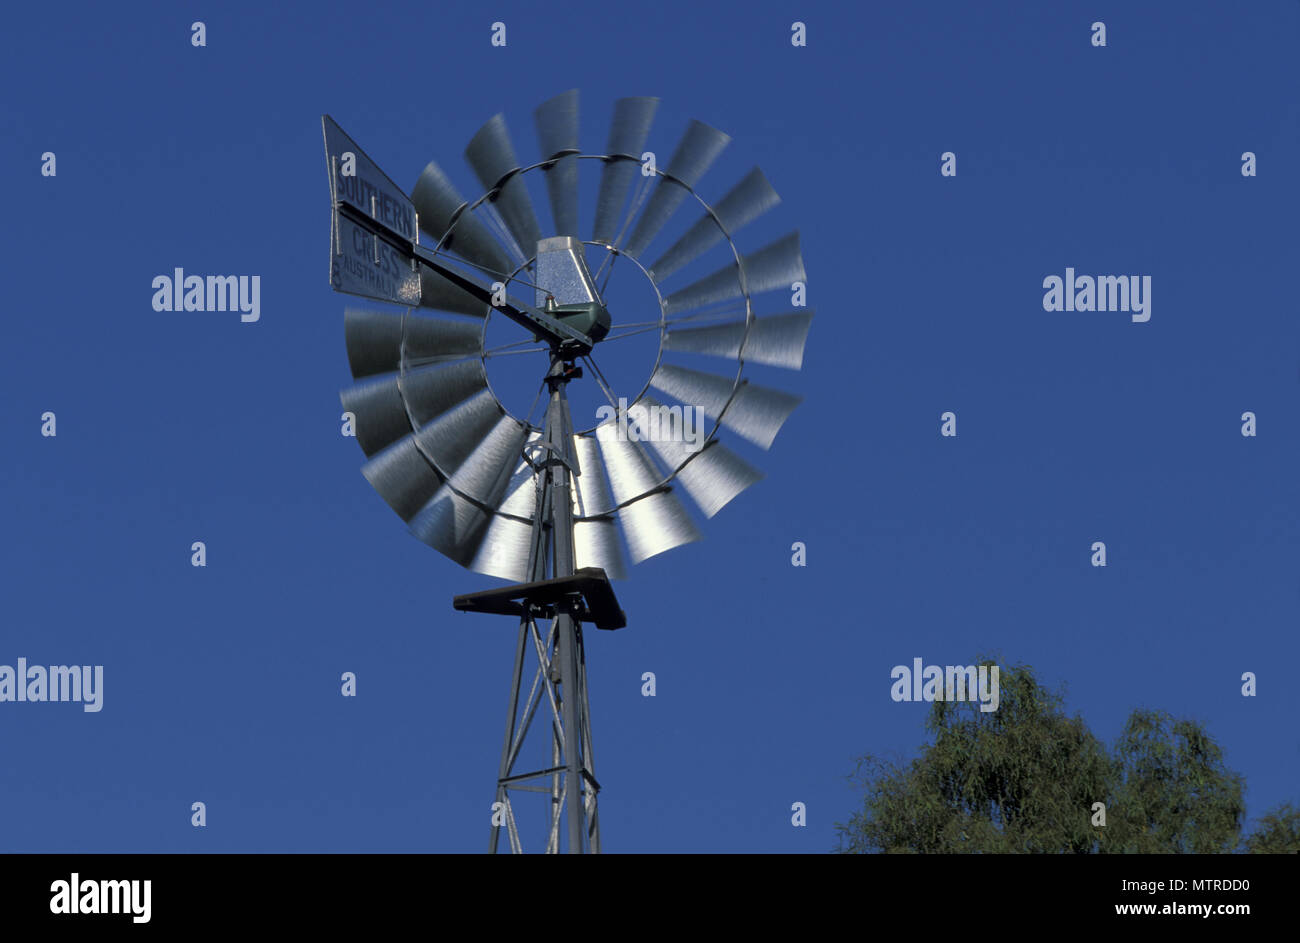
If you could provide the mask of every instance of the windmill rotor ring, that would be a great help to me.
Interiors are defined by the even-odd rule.
[[[796,231],[748,255],[735,242],[734,233],[780,201],[757,167],[711,205],[696,188],[730,137],[699,122],[691,122],[666,167],[655,166],[633,191],[657,101],[625,98],[616,102],[608,146],[600,153],[583,153],[577,142],[576,91],[545,102],[536,112],[541,159],[527,164],[517,160],[503,116],[496,115],[473,136],[465,156],[483,188],[477,199],[467,202],[435,162],[428,163],[411,195],[421,229],[435,239],[434,255],[488,274],[510,287],[528,286],[563,319],[586,316],[568,309],[603,310],[604,299],[583,258],[587,247],[604,248],[611,267],[620,256],[629,259],[654,292],[655,316],[619,333],[619,311],[604,313],[609,338],[592,332],[591,373],[600,374],[595,354],[608,342],[657,329],[658,345],[646,379],[622,416],[658,407],[708,418],[708,433],[692,443],[619,439],[610,419],[572,433],[574,526],[579,564],[601,566],[614,577],[624,575],[619,528],[635,563],[701,536],[680,500],[683,491],[708,518],[763,475],[720,441],[725,429],[765,450],[800,398],[746,380],[747,362],[798,370],[812,312],[757,315],[753,297],[805,279]],[[358,406],[358,440],[369,459],[362,472],[419,538],[470,569],[517,580],[526,560],[527,533],[537,513],[531,483],[537,467],[524,451],[542,435],[542,428],[508,410],[488,376],[488,323],[494,309],[425,266],[419,307],[408,306],[400,316],[348,311],[349,358],[359,385],[343,393],[345,407]],[[568,250],[594,290],[575,298],[553,298],[556,287],[537,283],[543,234],[525,179],[539,170],[545,178],[555,229],[578,248]],[[578,236],[579,168],[602,169],[595,222],[588,238]],[[720,269],[671,293],[663,282],[725,242],[730,261]],[[672,245],[647,264],[652,241],[683,205],[697,207],[700,217]],[[679,354],[732,360],[735,370],[721,375],[668,361]],[[609,400],[617,393],[601,377],[598,382]],[[664,407],[652,392],[669,398]]]

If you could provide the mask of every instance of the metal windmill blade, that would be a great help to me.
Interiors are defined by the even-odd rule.
[[[597,441],[593,435],[574,436],[574,449],[580,474],[573,479],[573,507],[576,568],[596,567],[604,570],[613,579],[623,579],[627,572],[615,514],[616,506],[605,472]]]
[[[525,834],[513,799],[530,790],[546,794],[544,851],[601,850],[584,650],[584,626],[616,630],[626,623],[610,584],[636,563],[702,538],[698,518],[711,519],[764,476],[720,438],[725,433],[767,450],[801,398],[750,380],[746,365],[800,369],[813,313],[800,309],[769,314],[758,310],[761,297],[806,279],[797,231],[758,249],[737,246],[736,233],[781,202],[762,170],[752,168],[712,206],[695,189],[731,139],[703,122],[691,122],[666,164],[633,191],[658,105],[655,98],[622,98],[615,103],[603,154],[582,152],[577,89],[544,100],[533,112],[538,154],[522,163],[500,113],[475,132],[464,154],[482,192],[469,201],[436,162],[426,164],[408,198],[327,115],[323,120],[331,193],[331,285],[380,304],[346,309],[343,333],[353,384],[340,394],[365,458],[361,473],[415,536],[464,568],[509,581],[509,585],[455,597],[456,609],[513,616],[519,625],[508,722],[496,789],[499,820],[490,837],[493,852],[504,834],[512,851],[524,850]],[[546,395],[543,420],[505,405],[488,374],[495,357],[533,343],[547,364],[530,377]],[[598,363],[623,337],[659,333],[658,354],[645,364],[641,390],[614,390]],[[578,382],[607,400],[591,429],[576,429],[569,391]],[[630,299],[610,307],[611,279],[648,282],[654,309],[638,312]],[[684,205],[695,221],[647,267],[640,258]],[[592,239],[578,238],[582,173],[599,174]],[[529,172],[542,175],[552,224],[543,230],[529,193]],[[515,324],[519,343],[488,349],[488,327],[504,320]],[[672,291],[661,284],[698,263],[715,270]],[[596,273],[587,266],[587,247],[604,258]],[[551,717],[528,738],[538,711]],[[529,692],[524,665],[535,665]]]
[[[661,177],[624,250],[629,255],[638,258],[729,143],[729,136],[699,121],[692,121],[673,154],[665,175]]]
[[[759,317],[748,323],[743,318],[709,326],[674,326],[664,333],[664,350],[719,357],[792,369],[800,369],[813,312],[793,312]]]
[[[779,203],[780,199],[760,169],[756,167],[730,190],[713,208],[713,215],[705,214],[657,260],[648,267],[656,281],[662,281],[703,254],[724,239],[728,233],[733,234]]]
[[[659,103],[657,98],[623,98],[615,103],[605,155],[602,159],[601,179],[593,228],[593,240],[610,244],[617,236],[620,226],[620,219],[630,186],[639,172],[642,153]]]
[[[534,116],[541,154],[547,162],[543,164],[556,235],[578,236],[579,144],[579,92],[574,89],[548,100],[536,109]]]
[[[732,378],[662,363],[651,379],[651,386],[687,404],[697,407],[707,416],[716,419],[743,437],[765,449],[769,448],[781,426],[800,401],[800,397],[747,382],[736,384]]]
[[[511,271],[512,267],[504,248],[493,238],[484,224],[475,216],[466,212],[468,205],[454,185],[438,165],[431,161],[424,169],[412,192],[410,199],[419,215],[421,230],[431,235],[440,246],[481,268],[502,275]]]
[[[707,518],[711,518],[742,491],[762,479],[763,474],[715,438],[697,452],[683,442],[672,438],[655,438],[649,443],[666,466],[678,469],[676,478]],[[653,410],[661,410],[665,407],[648,395],[642,397],[634,408],[643,416],[649,416]]]
[[[465,152],[466,159],[489,195],[490,205],[495,205],[518,248],[518,254],[525,259],[542,236],[531,200],[519,172],[520,168],[503,115],[498,114],[483,125],[471,140]]]
[[[806,280],[799,243],[798,233],[794,232],[687,286],[667,296],[664,300],[666,314],[671,316],[694,310],[707,305],[782,288]]]

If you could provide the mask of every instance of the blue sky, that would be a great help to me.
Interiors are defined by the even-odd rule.
[[[784,203],[736,239],[744,251],[798,227],[815,316],[802,372],[768,371],[755,378],[806,397],[767,454],[736,446],[768,476],[703,526],[706,539],[648,561],[617,587],[630,627],[587,643],[605,850],[825,852],[858,801],[844,779],[860,754],[915,755],[928,705],[890,701],[892,665],[969,663],[984,652],[1033,667],[1109,743],[1136,706],[1200,720],[1246,779],[1250,818],[1298,794],[1300,743],[1286,666],[1300,663],[1298,340],[1294,286],[1300,107],[1295,100],[1296,4],[887,4],[610,5],[582,1],[565,18],[538,4],[263,5],[29,4],[8,13],[4,38],[7,317],[0,322],[3,462],[0,663],[104,665],[104,707],[0,703],[0,847],[13,851],[483,851],[515,631],[509,620],[453,613],[452,595],[494,585],[416,542],[360,476],[361,451],[338,431],[338,390],[349,383],[339,296],[327,284],[329,213],[319,116],[328,112],[405,188],[433,158],[474,189],[460,153],[482,122],[503,110],[523,157],[536,159],[531,109],[569,87],[582,89],[584,149],[602,148],[614,99],[635,94],[662,98],[650,147],[666,155],[691,117],[729,132],[733,143],[699,188],[716,198],[756,162]],[[1153,317],[1141,325],[1120,312],[1044,312],[1042,280],[1070,266],[1081,274],[1150,274]],[[261,276],[261,316],[153,311],[151,279],[173,270]],[[491,21],[507,23],[508,47],[489,47]],[[357,673],[358,697],[339,696],[341,672]],[[808,47],[790,45],[791,21],[807,22]],[[941,438],[939,415],[956,412],[958,437]],[[192,541],[206,541],[208,566],[190,567]],[[1242,672],[1258,673],[1258,697],[1241,697]],[[191,802],[207,803],[207,827],[190,827]],[[191,21],[206,22],[207,47],[190,46]],[[39,435],[44,411],[57,413],[57,438]],[[957,154],[957,177],[939,175],[942,152]],[[790,566],[795,540],[807,542],[808,566]],[[1241,176],[1242,152],[1257,154],[1258,177]],[[1095,540],[1107,543],[1107,567],[1089,565]],[[642,672],[656,672],[657,697],[641,697]],[[1107,47],[1092,47],[1089,25],[1106,23]],[[791,826],[793,802],[807,803],[808,826]],[[43,152],[56,153],[57,177],[40,176]],[[1239,434],[1246,410],[1257,414],[1258,436]]]

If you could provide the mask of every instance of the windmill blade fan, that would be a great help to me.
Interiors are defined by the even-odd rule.
[[[654,98],[622,98],[614,103],[603,154],[581,151],[578,89],[545,100],[534,109],[537,157],[521,160],[502,113],[482,124],[463,152],[482,193],[469,201],[435,161],[425,165],[410,196],[420,229],[435,240],[433,253],[416,253],[420,280],[419,308],[404,309],[347,308],[344,321],[348,360],[355,383],[340,395],[367,460],[362,473],[417,537],[465,567],[507,579],[523,581],[556,562],[539,543],[538,528],[551,525],[557,502],[539,498],[548,468],[562,460],[571,474],[568,515],[574,567],[597,567],[617,579],[634,563],[701,538],[694,515],[709,519],[764,476],[716,437],[724,431],[768,449],[800,398],[747,380],[744,364],[800,369],[813,312],[753,313],[751,298],[806,278],[797,231],[755,250],[737,250],[734,235],[781,202],[762,170],[751,168],[711,207],[694,190],[729,145],[730,136],[700,121],[690,121],[663,171],[640,192],[649,199],[630,200],[660,102]],[[501,402],[488,373],[487,323],[500,317],[480,293],[438,260],[451,256],[502,281],[524,266],[539,284],[516,284],[510,296],[530,297],[593,338],[591,380],[597,381],[604,343],[640,332],[636,323],[658,323],[661,358],[645,366],[643,394],[588,431],[573,435],[565,402],[560,440]],[[618,276],[649,280],[664,302],[653,314],[607,309],[575,238],[578,229],[581,174],[598,171],[592,245],[611,247],[621,231],[632,230],[621,253],[640,257],[684,204],[704,206],[693,223],[649,266],[620,267]],[[678,426],[670,435],[628,435],[658,414],[693,415],[711,422],[711,431]],[[659,290],[660,282],[716,252],[721,268],[669,294]],[[543,231],[525,182],[529,171],[543,175],[553,231]],[[661,359],[700,355],[732,365],[734,374],[707,372]],[[566,364],[579,357],[552,343],[552,364]]]

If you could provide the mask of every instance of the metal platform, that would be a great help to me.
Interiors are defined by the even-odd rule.
[[[551,619],[567,600],[574,604],[568,613],[578,621],[592,623],[597,629],[616,630],[626,626],[626,618],[618,603],[612,586],[604,570],[595,566],[576,570],[573,575],[525,583],[514,584],[496,589],[460,595],[453,598],[453,605],[456,610],[523,617],[530,610],[535,618]]]

